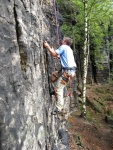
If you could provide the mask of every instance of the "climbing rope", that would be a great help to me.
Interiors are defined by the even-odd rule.
[[[56,0],[54,0],[54,10],[56,22],[56,31],[58,42],[58,46],[60,46],[59,33],[58,26],[59,28],[58,19],[58,18],[56,10]],[[68,96],[71,96],[72,92],[72,78],[70,76],[70,90]]]
[[[58,18],[56,10],[56,0],[54,0],[54,10],[56,22],[56,31],[58,42],[58,46],[60,46],[60,43],[59,40],[60,42],[59,37],[59,32],[58,28],[59,26],[58,22]]]

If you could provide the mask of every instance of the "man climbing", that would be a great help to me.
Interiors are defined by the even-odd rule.
[[[73,52],[70,46],[71,46],[72,42],[72,39],[68,37],[64,37],[62,41],[62,45],[56,50],[55,50],[52,48],[50,46],[47,42],[44,42],[44,47],[48,49],[48,50],[54,58],[55,57],[60,57],[60,59],[62,67],[62,74],[58,79],[55,85],[56,87],[56,91],[55,89],[57,96],[56,107],[54,111],[51,113],[54,115],[63,111],[64,101],[63,94],[63,90],[64,88],[67,84],[69,80],[73,80],[72,79],[75,75],[76,68],[76,64],[74,58]]]

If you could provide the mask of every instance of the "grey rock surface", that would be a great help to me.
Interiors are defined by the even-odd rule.
[[[49,43],[55,47],[57,38],[56,35],[56,28],[54,11],[53,6],[53,1],[47,0],[1,0],[0,3],[0,150],[54,150],[54,148],[60,150],[69,149],[67,136],[63,141],[64,145],[58,135],[58,131],[61,126],[65,133],[67,123],[63,117],[53,116],[52,117],[51,112],[54,106],[54,96],[50,97],[50,77],[52,70],[58,68],[56,67],[60,60],[53,59],[46,49],[43,48],[43,40],[48,40]]]

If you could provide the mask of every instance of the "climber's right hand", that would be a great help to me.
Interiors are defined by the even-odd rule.
[[[48,43],[47,44],[47,40],[46,42],[45,40],[43,44],[45,48],[49,48],[50,47]]]

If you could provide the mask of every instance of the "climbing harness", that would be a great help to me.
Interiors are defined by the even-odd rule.
[[[70,83],[70,88],[69,92],[67,96],[70,96],[71,98],[72,90],[72,81],[74,76],[70,75],[68,75],[69,85]],[[67,69],[67,72],[69,70],[71,70],[75,71],[76,69],[76,67],[71,67],[73,68],[66,67],[68,68],[63,68],[64,73]]]
[[[59,32],[58,27],[59,27],[57,14],[56,9],[56,0],[54,0],[54,10],[56,22],[56,31],[58,42],[58,46],[60,46],[60,43],[59,40],[60,42],[59,37]]]

